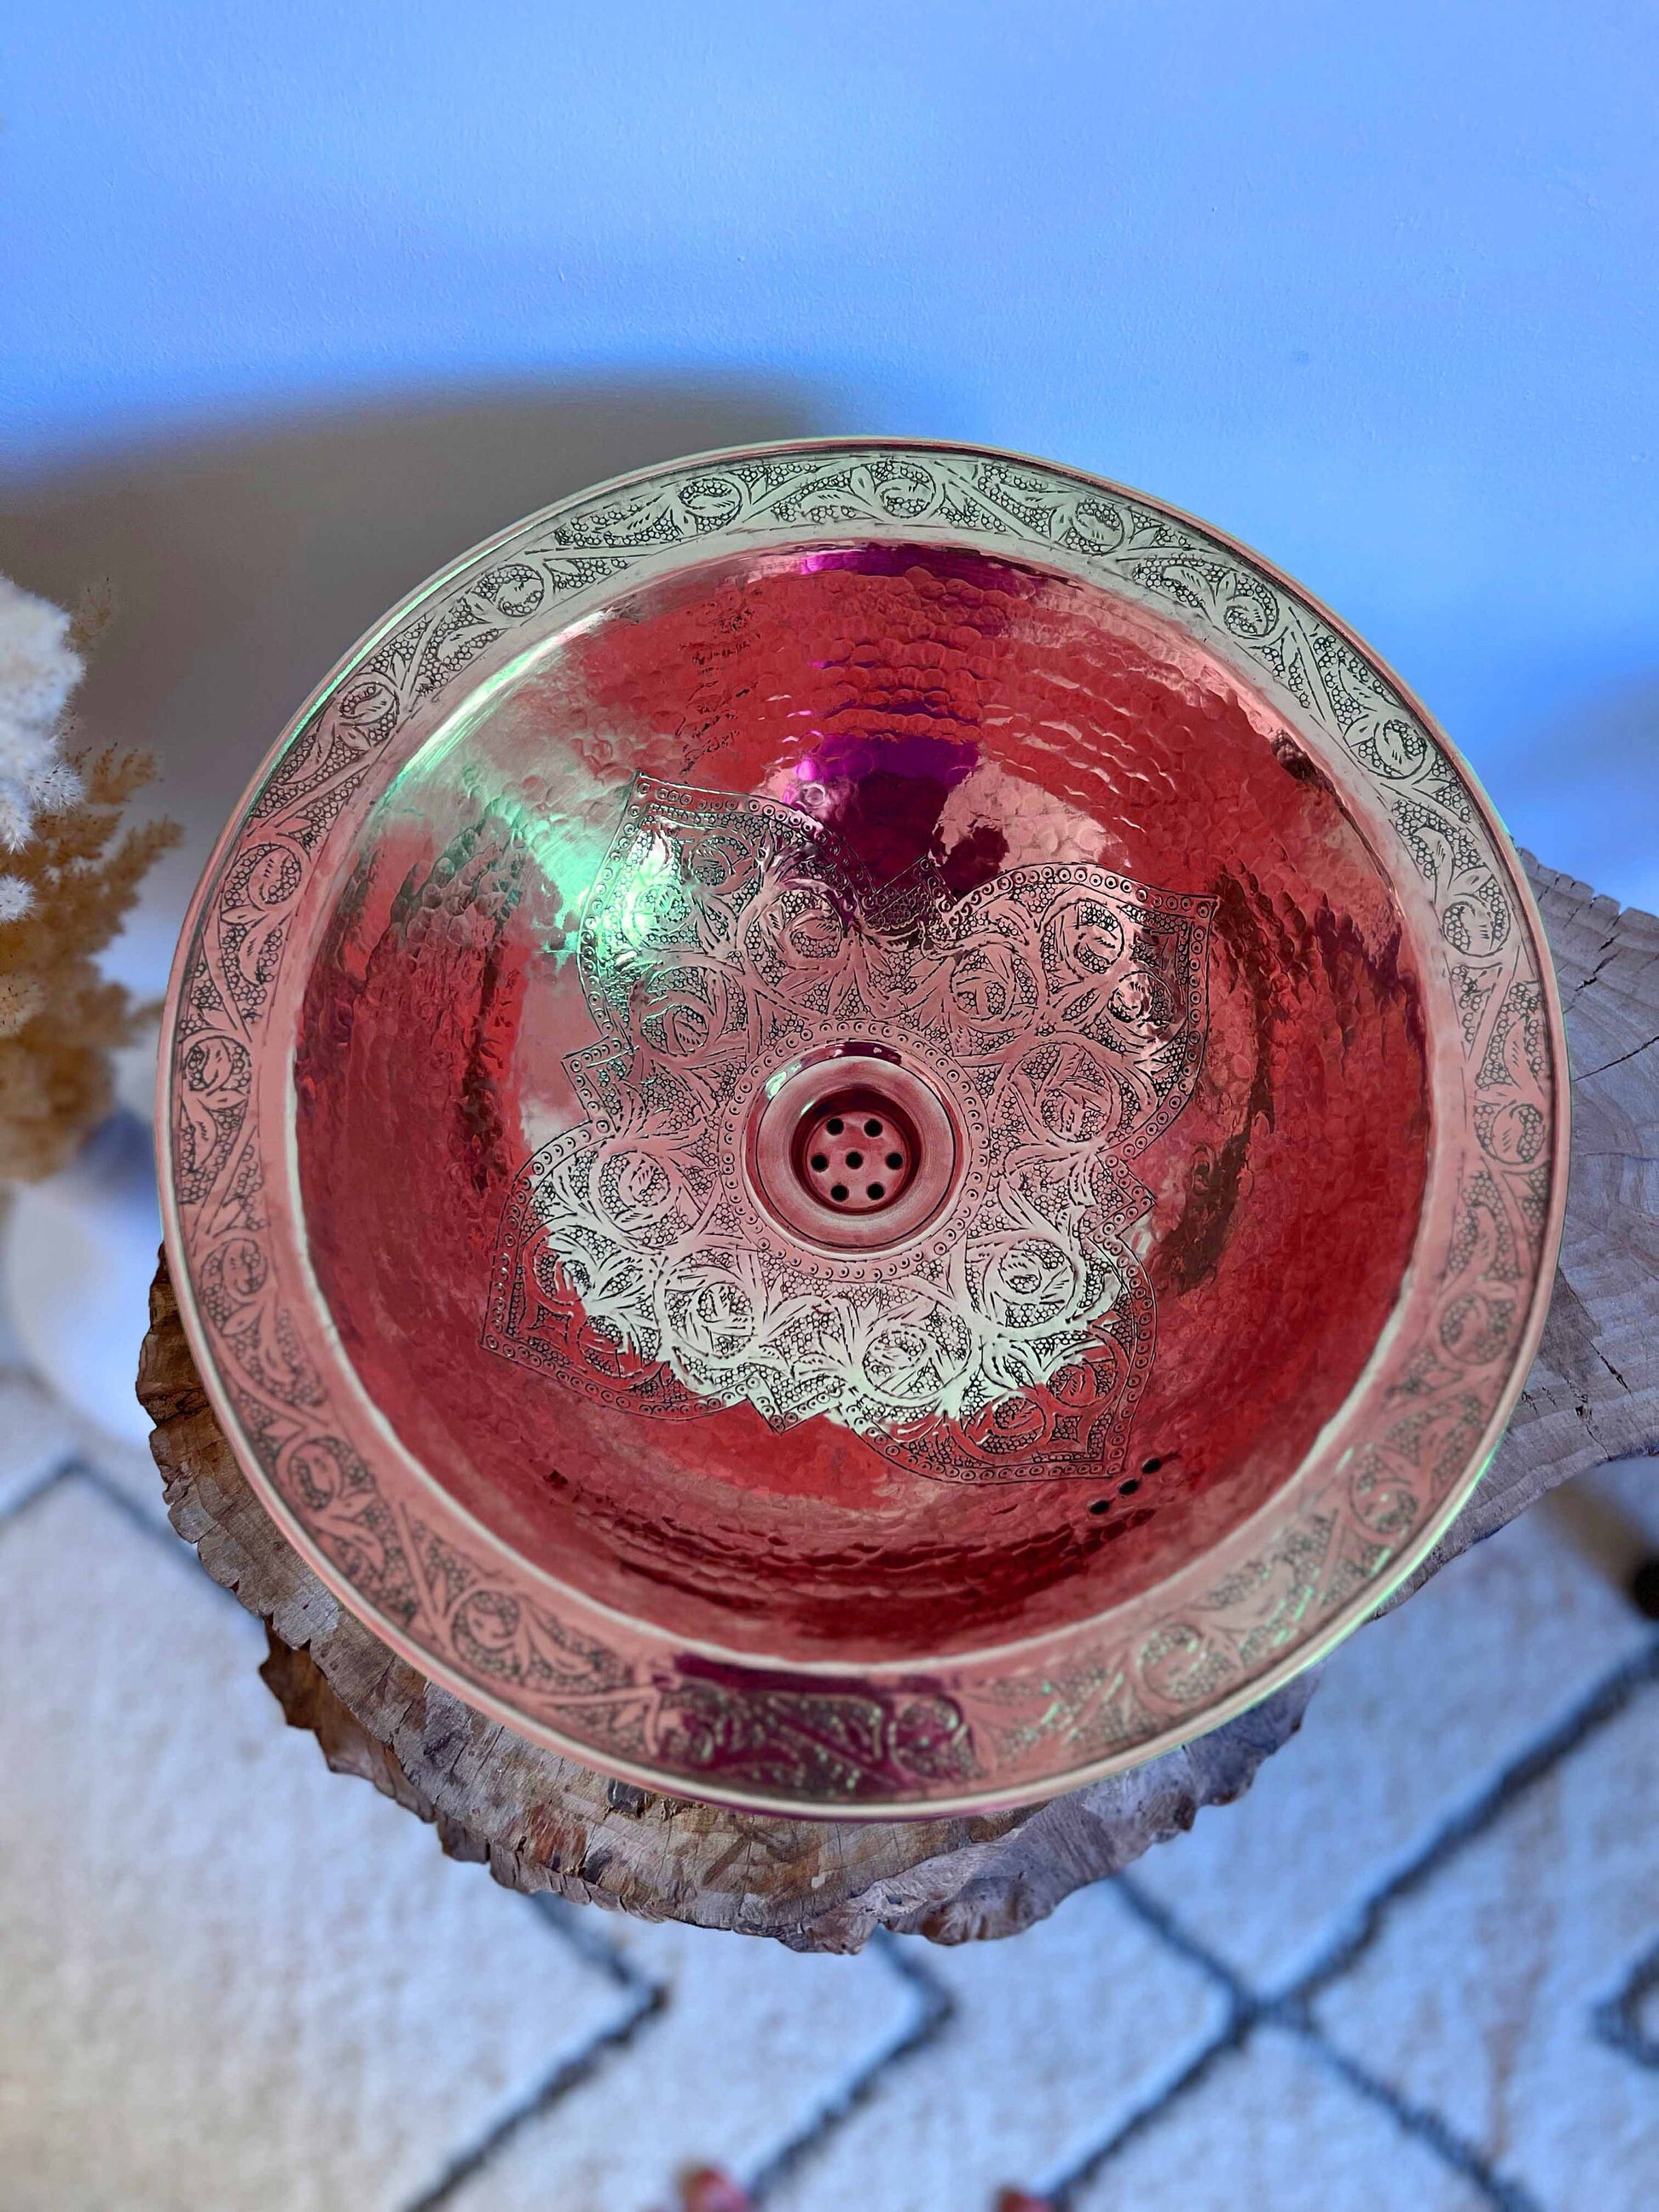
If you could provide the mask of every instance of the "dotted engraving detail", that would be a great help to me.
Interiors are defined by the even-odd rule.
[[[1487,826],[1453,761],[1382,673],[1307,600],[1202,527],[1110,486],[1002,454],[867,443],[774,450],[666,468],[538,514],[377,633],[287,742],[198,897],[173,1006],[167,1176],[178,1285],[233,1440],[331,1581],[424,1665],[564,1745],[649,1778],[793,1808],[1014,1802],[1121,1764],[1249,1698],[1359,1608],[1467,1481],[1546,1288],[1562,1065],[1513,859]],[[264,1125],[255,1074],[297,904],[331,837],[346,837],[420,715],[447,706],[480,654],[598,605],[641,564],[665,556],[800,543],[844,532],[955,541],[1063,565],[1164,613],[1234,655],[1369,784],[1395,831],[1394,864],[1422,878],[1444,951],[1426,980],[1461,1030],[1465,1115],[1455,1224],[1428,1311],[1391,1361],[1373,1442],[1313,1478],[1261,1550],[1218,1565],[1201,1590],[1188,1577],[1116,1623],[1070,1632],[1019,1660],[962,1661],[897,1692],[745,1667],[696,1680],[665,1638],[621,1654],[617,1630],[566,1592],[558,1615],[514,1559],[455,1528],[443,1534],[347,1442],[339,1380],[319,1369],[293,1316],[300,1285],[264,1205],[265,1170],[282,1172],[285,1131]],[[645,1365],[631,1387],[663,1413],[702,1408],[661,1365]],[[596,1331],[590,1348],[601,1365],[617,1348]]]
[[[924,861],[877,890],[832,835],[779,803],[692,792],[641,779],[586,909],[579,959],[589,1006],[608,1042],[566,1061],[592,1120],[543,1148],[524,1169],[505,1210],[483,1344],[506,1358],[535,1364],[607,1404],[677,1416],[748,1401],[776,1429],[826,1414],[921,1474],[959,1480],[1115,1475],[1154,1352],[1152,1289],[1120,1232],[1152,1203],[1124,1164],[1168,1127],[1189,1097],[1203,1055],[1210,898],[1152,890],[1089,866],[1014,870],[953,902],[937,869]],[[817,1253],[781,1231],[756,1203],[742,1170],[744,1136],[757,1092],[801,1056],[853,1036],[905,1054],[952,1098],[967,1156],[954,1202],[901,1251]],[[855,1153],[834,1116],[822,1140],[849,1176]]]

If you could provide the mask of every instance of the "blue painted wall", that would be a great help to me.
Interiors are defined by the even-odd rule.
[[[545,376],[757,375],[806,395],[821,425],[927,432],[1045,452],[1158,491],[1255,543],[1335,604],[1398,665],[1486,775],[1519,836],[1627,896],[1659,905],[1659,536],[1656,522],[1659,12],[1650,4],[1434,0],[1434,4],[61,4],[13,0],[0,96],[0,441],[14,469],[50,469],[114,445],[283,410]]]

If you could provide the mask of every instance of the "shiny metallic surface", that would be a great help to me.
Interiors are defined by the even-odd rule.
[[[637,1782],[755,1808],[844,1815],[1012,1803],[1132,1763],[1234,1712],[1330,1646],[1432,1545],[1500,1436],[1542,1324],[1565,1194],[1565,1074],[1559,1007],[1537,919],[1501,829],[1424,713],[1347,631],[1255,556],[1138,494],[997,453],[870,441],[724,454],[655,471],[536,515],[441,576],[367,638],[287,732],[214,856],[179,948],[162,1083],[168,1245],[188,1328],[216,1406],[263,1498],[339,1595],[426,1671],[527,1734]]]
[[[943,1091],[894,1050],[848,1042],[781,1070],[750,1111],[748,1155],[751,1183],[761,1203],[785,1232],[822,1252],[889,1251],[927,1231],[957,1192],[964,1164],[963,1139]]]
[[[835,1094],[816,1106],[794,1141],[793,1165],[797,1182],[829,1212],[829,1222],[888,1213],[911,1182],[915,1164],[922,1149],[921,1139],[886,1091]]]

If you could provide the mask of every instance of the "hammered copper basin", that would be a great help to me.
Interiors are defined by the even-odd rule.
[[[1006,455],[860,441],[688,461],[551,508],[457,564],[372,633],[280,743],[212,862],[182,944],[171,1003],[169,1249],[215,1401],[260,1492],[342,1598],[423,1668],[532,1736],[637,1781],[755,1807],[843,1814],[1012,1802],[1143,1757],[1249,1703],[1361,1619],[1435,1540],[1500,1435],[1540,1327],[1564,1192],[1565,1059],[1543,937],[1508,842],[1446,742],[1356,640],[1251,555],[1138,495]]]

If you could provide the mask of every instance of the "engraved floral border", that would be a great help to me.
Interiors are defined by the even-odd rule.
[[[619,1771],[714,1797],[818,1813],[1016,1802],[1146,1754],[1262,1694],[1409,1565],[1468,1481],[1519,1380],[1559,1213],[1560,1024],[1524,897],[1459,769],[1377,668],[1316,609],[1239,550],[1138,495],[1008,455],[869,443],[722,455],[670,467],[551,508],[450,573],[371,640],[287,739],[200,887],[174,972],[166,1076],[168,1240],[198,1357],[244,1456],[321,1569],[401,1644],[483,1705]],[[414,714],[438,706],[477,658],[659,556],[749,538],[817,537],[850,528],[984,540],[1115,582],[1254,665],[1368,780],[1432,903],[1462,1036],[1474,1139],[1461,1166],[1455,1224],[1429,1326],[1391,1370],[1384,1419],[1256,1552],[1165,1619],[1056,1637],[1018,1659],[955,1662],[922,1675],[845,1679],[717,1662],[582,1627],[580,1600],[560,1612],[506,1554],[491,1561],[383,1484],[341,1430],[348,1425],[277,1287],[254,1073],[294,912],[333,826]]]

